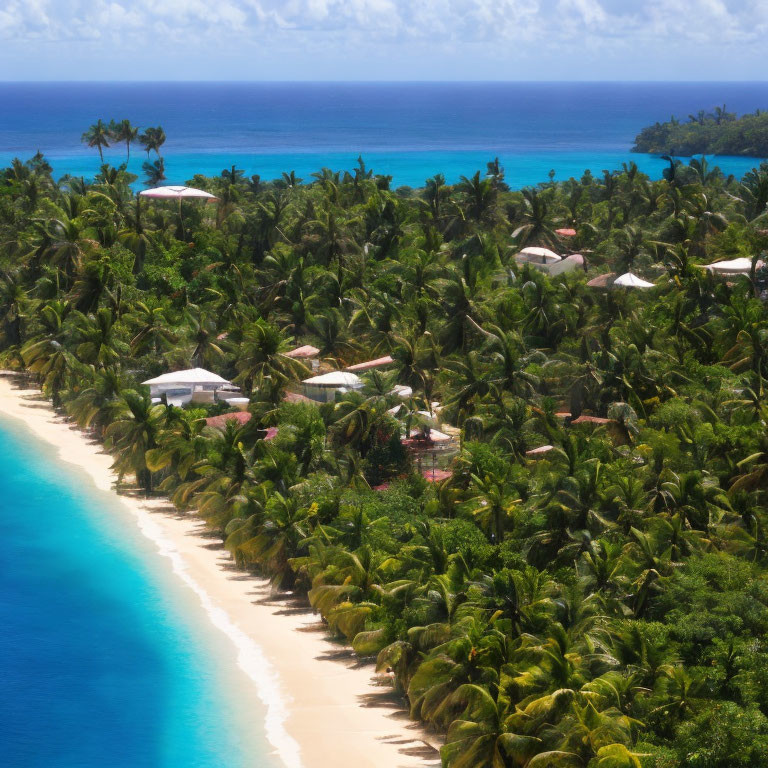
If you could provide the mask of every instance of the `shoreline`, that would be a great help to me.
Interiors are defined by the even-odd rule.
[[[237,663],[253,684],[267,711],[263,729],[275,755],[286,768],[418,768],[440,765],[439,754],[420,727],[410,719],[391,689],[380,679],[374,677],[372,666],[359,660],[347,646],[332,641],[318,616],[291,596],[271,594],[268,582],[235,568],[230,555],[221,547],[212,545],[204,523],[191,515],[180,514],[166,499],[147,500],[115,492],[111,458],[102,447],[56,413],[37,389],[19,383],[15,373],[0,372],[0,414],[23,423],[27,430],[56,449],[60,460],[81,467],[99,490],[108,491],[134,516],[138,529],[171,564],[173,572],[195,594],[212,625],[225,634],[237,652]]]

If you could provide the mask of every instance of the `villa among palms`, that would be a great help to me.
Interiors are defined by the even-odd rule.
[[[350,391],[362,389],[364,383],[356,374],[346,371],[331,371],[331,372],[309,378],[302,381],[302,394],[311,400],[322,403],[334,401],[337,393],[344,394]]]
[[[153,402],[165,401],[169,405],[181,406],[191,403],[213,403],[217,401],[224,401],[241,410],[246,410],[249,400],[243,397],[239,388],[219,375],[201,368],[193,368],[169,373],[141,382],[150,388],[150,396]]]

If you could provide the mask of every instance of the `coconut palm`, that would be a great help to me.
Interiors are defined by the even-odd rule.
[[[147,153],[149,159],[149,153],[153,151],[157,154],[159,159],[163,159],[160,156],[160,149],[166,140],[166,136],[161,126],[155,127],[147,127],[137,138]]]
[[[103,163],[103,149],[110,146],[109,142],[111,138],[110,127],[100,119],[93,125],[82,135],[82,142],[86,143],[89,147],[96,147],[99,153],[101,163]]]
[[[118,473],[118,482],[122,482],[125,475],[130,474],[135,475],[138,486],[147,492],[151,492],[153,488],[152,473],[146,462],[147,452],[157,447],[157,439],[164,422],[167,408],[161,404],[153,404],[148,394],[143,394],[130,390],[125,390],[116,402],[113,413],[113,420],[105,430],[106,444],[117,453],[113,466]]]
[[[128,119],[124,119],[116,123],[111,121],[109,128],[110,138],[116,142],[124,142],[126,146],[126,162],[130,161],[130,144],[137,140],[139,132],[138,128],[133,126]]]

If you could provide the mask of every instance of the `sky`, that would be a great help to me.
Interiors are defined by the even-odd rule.
[[[0,80],[345,80],[673,80],[763,80],[767,73],[768,0],[0,0]]]

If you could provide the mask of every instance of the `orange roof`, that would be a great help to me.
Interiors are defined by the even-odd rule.
[[[245,411],[238,411],[223,414],[205,419],[207,425],[210,426],[220,428],[224,428],[227,422],[236,421],[243,425],[252,419],[252,413]]]
[[[577,418],[571,421],[572,426],[573,425],[585,423],[589,423],[601,425],[610,423],[614,420],[610,419],[588,415],[582,415]]]
[[[356,364],[356,365],[349,366],[344,370],[351,372],[365,371],[390,364],[394,362],[393,358],[390,355],[376,359]]]
[[[303,345],[284,353],[284,356],[296,359],[303,359],[312,358],[318,356],[320,352],[319,348],[309,345]]]
[[[572,228],[561,228],[555,230],[556,234],[565,237],[573,237],[577,235],[577,231]]]
[[[587,287],[600,288],[607,288],[612,285],[616,277],[616,273],[612,272],[608,272],[597,276],[587,282]]]
[[[286,392],[282,399],[283,399],[283,402],[297,403],[301,402],[312,403],[317,403],[310,398],[309,398],[299,393],[290,392]]]

